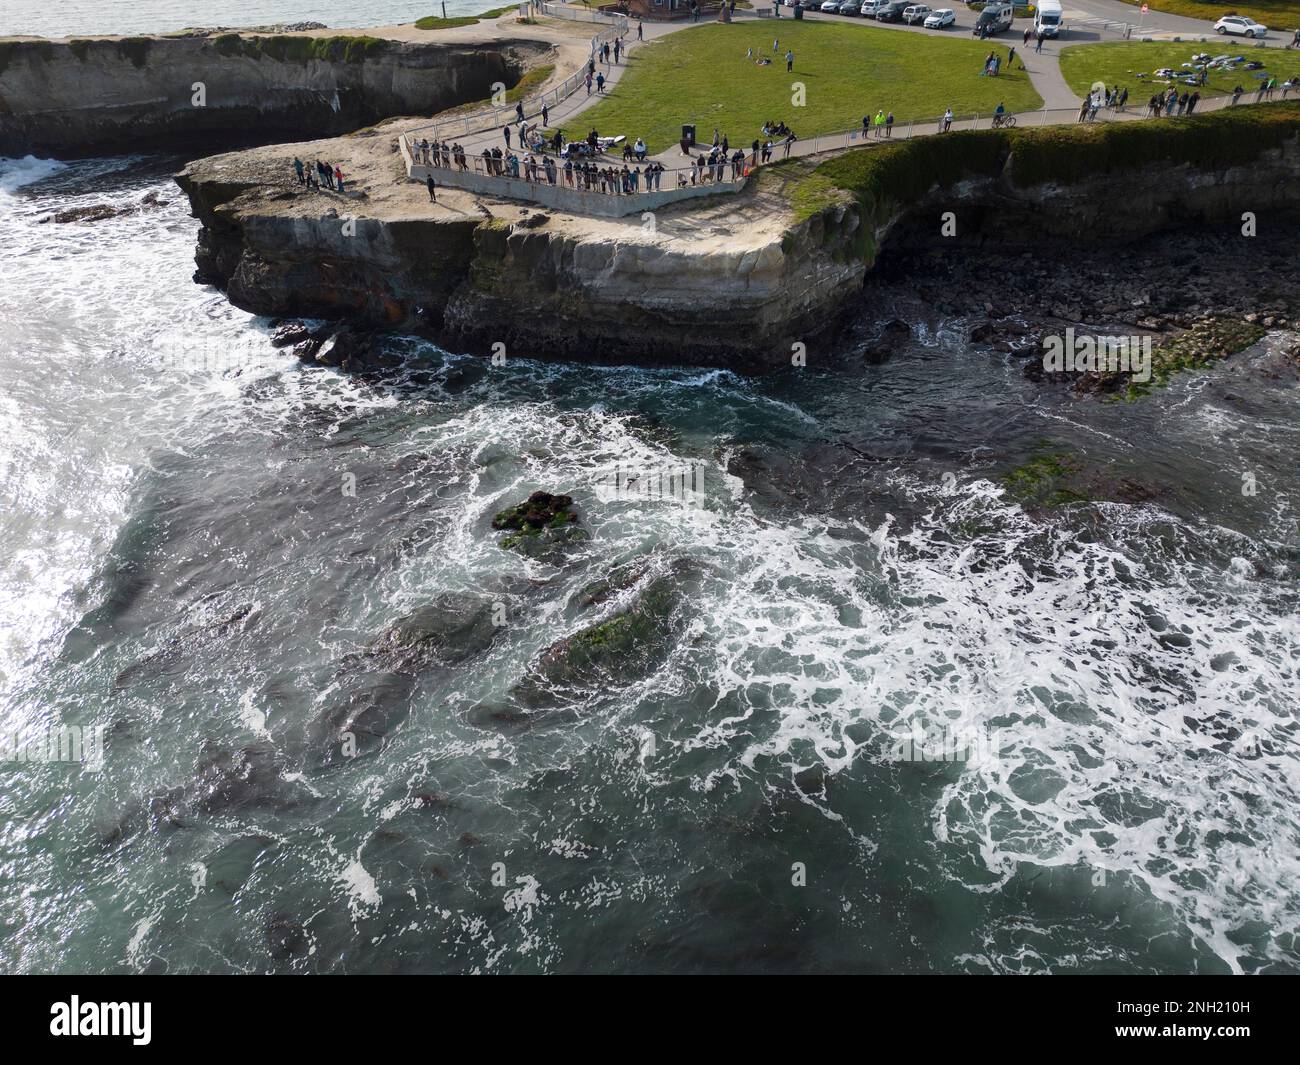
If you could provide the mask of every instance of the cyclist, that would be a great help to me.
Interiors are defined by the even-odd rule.
[[[1003,102],[999,102],[996,108],[995,108],[993,124],[995,128],[1001,125],[1005,118],[1005,108]]]

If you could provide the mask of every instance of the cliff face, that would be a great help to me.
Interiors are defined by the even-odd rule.
[[[487,99],[495,82],[511,85],[549,48],[543,40],[505,40],[484,44],[410,43],[363,37],[243,37],[232,35],[201,39],[151,38],[0,41],[0,154],[94,155],[157,147],[182,147],[222,137],[264,142],[341,134],[395,115],[432,114],[467,101]]]
[[[460,345],[482,348],[503,342],[511,353],[582,360],[718,366],[749,371],[790,365],[793,343],[815,343],[854,304],[863,279],[886,241],[936,246],[953,255],[970,255],[988,246],[1028,248],[1059,255],[1078,242],[1126,244],[1169,226],[1240,219],[1249,210],[1261,220],[1296,213],[1293,180],[1300,168],[1300,144],[1294,139],[1245,165],[1206,169],[1164,163],[1059,183],[1013,181],[1014,158],[998,173],[934,188],[911,201],[839,199],[794,225],[769,225],[772,199],[753,189],[711,209],[731,214],[721,239],[705,208],[690,205],[675,229],[671,212],[659,218],[658,233],[621,220],[576,220],[518,208],[510,218],[460,209],[433,215],[414,212],[348,220],[301,213],[299,197],[225,179],[210,160],[193,164],[179,179],[204,225],[198,251],[199,278],[224,287],[236,305],[263,314],[354,318],[368,325],[429,332]],[[956,215],[956,236],[942,236],[943,214]]]
[[[578,233],[537,212],[523,211],[517,220],[461,212],[428,218],[311,217],[270,209],[261,190],[214,180],[199,162],[177,178],[203,224],[196,253],[197,279],[222,286],[235,305],[265,315],[349,318],[369,326],[427,332],[470,347],[485,348],[503,342],[512,353],[608,362],[693,363],[750,368],[787,361],[793,337],[822,325],[843,294],[859,288],[865,265],[820,246],[825,231],[820,222],[803,227],[804,235],[785,250],[779,237],[755,246],[726,247],[726,242],[664,240],[645,233],[640,224],[608,222]],[[852,222],[841,218],[841,229],[850,233]]]

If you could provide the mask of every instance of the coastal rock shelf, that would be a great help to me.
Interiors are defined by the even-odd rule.
[[[1179,226],[1238,220],[1249,210],[1261,226],[1295,214],[1294,179],[1300,168],[1300,108],[1288,104],[1251,109],[1268,119],[1216,114],[1172,128],[1147,159],[1117,150],[1108,155],[1084,139],[1118,135],[1049,130],[1008,139],[1001,133],[957,133],[839,156],[829,176],[805,161],[756,177],[742,193],[665,208],[653,220],[580,218],[447,189],[433,205],[420,189],[405,182],[395,138],[362,179],[358,201],[327,209],[319,194],[297,189],[285,172],[290,146],[213,157],[193,163],[177,178],[203,224],[197,251],[198,279],[219,285],[239,307],[261,314],[353,319],[373,328],[420,333],[475,351],[504,344],[508,354],[619,363],[708,365],[748,371],[785,367],[804,344],[808,359],[860,302],[859,292],[883,245],[940,249],[946,255],[978,255],[993,249],[1061,250],[1082,244],[1123,246]],[[1210,161],[1192,163],[1207,136],[1219,140]],[[957,234],[947,237],[940,222],[948,211],[957,218]]]

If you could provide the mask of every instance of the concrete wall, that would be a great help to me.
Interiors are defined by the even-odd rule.
[[[407,167],[412,180],[424,184],[431,172],[439,187],[448,186],[490,196],[522,200],[564,212],[601,217],[619,217],[657,209],[687,200],[737,192],[745,187],[746,181],[690,186],[685,188],[667,187],[668,180],[676,181],[675,171],[666,172],[664,176],[665,187],[659,191],[620,196],[571,188],[562,184],[534,183],[521,178],[499,177],[468,171],[431,167],[418,163]],[[563,182],[563,170],[557,174],[557,182]]]

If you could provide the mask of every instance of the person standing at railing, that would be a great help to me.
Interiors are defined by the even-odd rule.
[[[511,145],[511,128],[509,124],[502,126],[502,130],[505,143],[507,149],[510,149]]]
[[[951,127],[953,119],[953,112],[949,106],[941,118],[939,132],[944,133],[948,132]]]
[[[544,103],[541,109],[542,125],[544,128],[548,126],[549,114],[549,107]]]
[[[783,145],[783,159],[789,157],[793,143],[798,139],[795,133],[791,131],[784,140]],[[888,120],[892,123],[893,117],[891,112]]]

